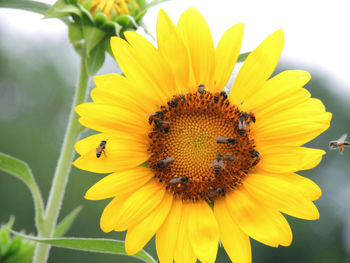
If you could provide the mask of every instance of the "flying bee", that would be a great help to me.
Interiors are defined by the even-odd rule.
[[[209,164],[209,167],[213,167],[214,168],[214,172],[217,176],[218,174],[219,176],[221,168],[222,169],[225,169],[225,165],[223,161],[223,156],[220,154],[218,154],[216,158],[213,162]]]
[[[205,85],[204,84],[200,84],[198,87],[198,91],[200,94],[204,94],[206,92],[205,89]]]
[[[173,100],[168,101],[168,105],[174,108],[175,107],[177,106],[179,102],[185,100],[185,95],[181,94],[177,95],[174,95],[172,99]]]
[[[224,196],[226,191],[224,190],[226,189],[220,188],[216,188],[218,189],[208,191],[207,194],[208,199],[212,201],[216,200],[214,199],[217,198],[219,196]]]
[[[99,145],[96,149],[96,157],[99,158],[100,158],[100,157],[103,151],[104,155],[105,153],[105,149],[107,141],[106,140],[102,140]]]
[[[155,119],[154,122],[157,128],[158,128],[162,130],[166,133],[168,133],[170,128],[170,123],[166,121],[158,119]]]
[[[157,168],[162,168],[166,166],[171,164],[174,160],[174,157],[167,157],[166,159],[159,161],[156,165]]]
[[[183,183],[188,182],[189,178],[190,177],[178,177],[171,179],[169,182],[169,183],[174,184],[179,184]]]
[[[246,120],[244,116],[240,116],[238,119],[237,125],[238,133],[241,135],[243,135],[245,132],[247,128],[247,125]]]
[[[164,117],[164,112],[162,111],[156,111],[156,112],[149,114],[149,119],[148,119],[150,126],[152,123],[152,122],[156,120],[157,119],[158,119],[162,120]]]
[[[329,148],[333,150],[339,149],[339,153],[342,154],[343,154],[344,148],[344,146],[349,146],[350,144],[347,140],[346,142],[347,134],[343,134],[338,140],[330,141],[329,144]]]
[[[236,142],[236,140],[234,138],[228,137],[219,136],[217,139],[217,143],[218,143],[227,144],[225,143],[235,144]]]
[[[234,158],[230,153],[226,153],[223,158],[225,160],[229,163],[231,164],[234,160]]]
[[[255,159],[252,165],[254,166],[258,164],[262,159],[259,152],[255,150],[251,150],[250,153],[251,153],[251,157],[255,158]]]
[[[220,91],[222,92],[216,92],[214,95],[214,101],[216,104],[219,100],[221,96],[223,99],[223,101],[227,99],[227,97],[228,97],[226,92],[224,91]]]

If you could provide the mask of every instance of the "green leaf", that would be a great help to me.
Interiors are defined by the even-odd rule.
[[[82,39],[83,39],[83,34],[81,25],[80,25],[76,23],[69,23],[68,26],[68,34],[70,42],[73,43],[78,41]]]
[[[8,259],[7,258],[6,263],[31,263],[34,255],[34,251],[35,247],[31,244],[22,244],[22,246],[20,252],[12,256]]]
[[[35,241],[41,243],[43,243],[58,247],[76,250],[93,252],[102,253],[113,254],[126,255],[125,248],[125,243],[122,241],[106,239],[77,238],[51,238],[53,239],[46,238],[42,238],[26,235],[10,230],[14,234],[23,238]],[[152,263],[156,262],[148,253],[143,250],[139,251],[141,252],[131,256],[141,260],[148,263]]]
[[[45,15],[44,14],[50,9],[51,5],[44,3],[35,1],[27,0],[0,0],[0,7],[9,8],[20,9],[37,13]]]
[[[82,209],[82,206],[78,206],[67,215],[57,226],[54,233],[53,237],[60,237],[64,235],[67,232],[74,222],[76,218]]]
[[[85,39],[86,47],[86,53],[88,57],[93,49],[101,42],[106,35],[106,33],[100,29],[93,26],[90,26],[84,25],[82,29],[83,29],[83,34]]]
[[[241,62],[245,61],[248,56],[251,52],[247,52],[245,53],[241,53],[238,58],[237,62]]]
[[[93,49],[88,57],[87,56],[86,63],[87,71],[90,77],[91,76],[92,76],[100,69],[104,62],[105,58],[105,51],[104,44],[102,41],[102,43],[98,45]]]
[[[80,16],[81,16],[81,12],[79,8],[77,6],[70,4],[69,4],[64,0],[58,0],[47,12],[45,15],[45,18],[60,18],[72,15],[73,14]]]

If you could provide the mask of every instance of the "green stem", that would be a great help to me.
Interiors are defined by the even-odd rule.
[[[76,87],[74,99],[71,110],[63,144],[56,169],[54,178],[46,208],[46,212],[44,220],[44,227],[39,232],[39,237],[52,237],[54,232],[64,195],[74,153],[74,145],[81,131],[80,125],[78,122],[78,116],[75,112],[75,107],[84,102],[86,95],[88,79],[89,78],[86,67],[86,58],[84,50],[81,56],[80,75],[77,87]],[[50,246],[43,244],[38,244],[35,253],[33,263],[42,263],[46,262],[48,257]]]

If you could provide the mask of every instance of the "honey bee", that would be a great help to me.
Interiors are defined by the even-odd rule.
[[[155,119],[154,122],[157,128],[158,128],[162,130],[166,133],[168,133],[170,128],[170,123],[166,121],[158,119]]]
[[[262,159],[258,151],[254,150],[251,150],[250,152],[252,157],[256,159],[255,160],[252,165],[254,166],[258,164],[261,160]]]
[[[99,158],[100,158],[100,157],[103,151],[104,155],[105,153],[105,149],[107,141],[106,140],[102,140],[99,145],[96,149],[96,157]]]
[[[219,136],[217,139],[217,143],[218,143],[227,144],[225,143],[235,144],[236,142],[236,140],[234,138],[228,137]]]
[[[244,112],[241,114],[241,118],[242,116],[247,122],[248,120],[248,124],[252,123],[251,122],[255,123],[256,122],[256,118],[253,112],[249,111],[251,112]]]
[[[234,160],[234,158],[231,154],[227,153],[224,155],[224,161],[225,159],[228,163],[232,163]]]
[[[162,120],[164,117],[164,112],[162,111],[157,111],[154,113],[149,114],[149,119],[148,119],[150,126],[152,123],[152,122],[156,120],[157,119],[158,119]]]
[[[223,156],[220,154],[218,154],[216,158],[213,162],[209,164],[209,167],[213,167],[214,168],[214,172],[217,176],[218,174],[219,176],[221,168],[222,169],[225,169],[225,165],[223,161]]]
[[[342,154],[343,154],[344,148],[344,146],[349,146],[350,144],[348,141],[345,141],[347,137],[347,134],[343,134],[338,140],[330,141],[329,144],[329,148],[333,150],[339,149],[339,153]]]
[[[166,166],[171,164],[174,160],[174,157],[168,157],[165,159],[160,161],[156,164],[157,168],[162,168]]]
[[[223,97],[223,101],[227,99],[228,96],[226,92],[224,91],[220,91],[222,92],[216,92],[214,95],[214,102],[217,103],[219,101],[220,97]]]
[[[240,116],[238,119],[237,127],[238,131],[239,134],[242,135],[244,134],[247,128],[247,125],[246,120],[244,116]]]
[[[185,95],[181,94],[177,95],[174,95],[172,99],[173,100],[168,101],[168,105],[174,108],[175,107],[177,106],[179,102],[184,100],[185,99]]]
[[[169,181],[169,183],[174,184],[179,184],[183,183],[188,182],[189,178],[190,177],[176,177],[178,178],[174,178]]]
[[[215,198],[219,196],[224,196],[226,191],[224,190],[226,189],[220,188],[216,188],[218,189],[208,191],[207,194],[208,199],[212,201],[214,201]]]
[[[198,91],[200,94],[204,94],[206,92],[205,89],[205,85],[204,84],[200,84],[198,87]]]

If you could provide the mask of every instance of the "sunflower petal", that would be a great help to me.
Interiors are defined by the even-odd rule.
[[[181,219],[182,213],[182,200],[178,200],[174,199],[171,209],[168,216],[165,220],[163,224],[157,232],[156,239],[156,244],[157,254],[160,262],[165,263],[171,263],[173,262],[175,250],[178,238],[178,234],[180,226]]]
[[[233,26],[227,30],[221,38],[215,52],[215,71],[213,80],[215,88],[219,90],[223,90],[229,79],[231,75],[239,54],[243,37],[244,24],[240,23]]]
[[[284,36],[282,30],[278,30],[265,39],[247,58],[239,72],[234,82],[229,95],[230,99],[232,103],[238,105],[245,101],[255,90],[257,90],[263,86],[265,82],[271,75],[275,69],[283,48],[284,42]]]
[[[121,196],[127,193],[136,191],[148,182],[154,175],[152,171],[148,168],[142,167],[138,167],[121,172],[110,174],[102,179],[90,188],[85,195],[85,198],[89,200],[98,200],[110,198],[116,196]]]
[[[111,232],[115,227],[119,215],[118,213],[121,208],[129,196],[125,195],[123,196],[119,196],[114,198],[105,208],[102,214],[100,221],[100,226],[102,230],[106,233]]]
[[[156,209],[162,200],[165,193],[165,189],[157,182],[153,180],[151,180],[128,198],[122,207],[119,212],[118,222],[114,230],[117,231],[123,231],[134,225],[142,220],[147,216],[155,209]]]
[[[280,175],[281,179],[275,176],[270,176],[269,174],[261,172],[256,172],[258,173],[252,174],[245,179],[244,186],[250,194],[258,199],[267,206],[269,206],[282,212],[298,218],[310,220],[314,220],[319,218],[319,213],[317,209],[313,203],[297,191],[294,186],[283,180],[283,175]]]
[[[248,235],[243,232],[233,220],[226,207],[225,199],[220,199],[215,201],[214,208],[214,213],[219,226],[220,234],[220,238],[224,247],[232,262],[239,263],[249,263],[252,261],[250,240]]]
[[[152,237],[156,232],[162,224],[167,216],[170,210],[173,198],[172,194],[165,193],[163,199],[159,205],[144,219],[140,222],[130,228],[127,233],[125,240],[125,247],[127,254],[131,255],[135,254],[141,250]]]
[[[219,231],[216,220],[211,208],[209,206],[205,201],[187,204],[186,207],[186,213],[188,213],[188,233],[191,244],[194,252],[200,261],[205,262],[215,262],[215,260],[217,253],[219,237]]]
[[[292,240],[292,234],[288,223],[285,219],[279,212],[268,207],[251,196],[245,189],[241,187],[233,192],[226,195],[227,198],[225,198],[226,206],[232,217],[237,223],[241,229],[241,230],[254,239],[264,244],[271,246],[276,247],[280,244],[286,246],[290,244]]]
[[[195,8],[190,8],[182,13],[177,25],[177,29],[179,33],[182,37],[189,50],[191,62],[196,83],[196,85],[202,84],[207,85],[211,84],[212,82],[215,66],[215,54],[213,40],[208,26],[204,18]]]

